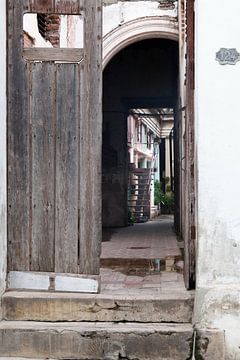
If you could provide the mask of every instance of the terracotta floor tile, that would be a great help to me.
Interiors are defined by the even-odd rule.
[[[175,272],[173,264],[181,258],[181,253],[179,249],[176,236],[173,230],[173,219],[170,217],[162,217],[157,220],[152,221],[142,224],[137,224],[125,228],[115,229],[112,231],[107,230],[110,241],[103,242],[102,247],[102,254],[101,258],[108,262],[114,260],[114,268],[102,268],[100,272],[102,285],[102,294],[111,294],[132,295],[136,296],[140,295],[153,297],[157,295],[176,291],[187,292],[185,288],[182,274]],[[135,267],[129,269],[129,262],[135,266],[138,259],[142,265],[144,269]],[[162,271],[167,268],[170,272]],[[121,266],[118,264],[120,260]]]

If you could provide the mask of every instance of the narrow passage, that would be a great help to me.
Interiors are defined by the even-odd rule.
[[[183,275],[183,265],[180,247],[173,228],[173,217],[166,215],[148,222],[123,228],[103,229],[103,236],[101,264],[102,292],[128,293],[133,292],[137,294],[144,294],[149,293],[153,294],[171,291],[186,291],[184,286]]]

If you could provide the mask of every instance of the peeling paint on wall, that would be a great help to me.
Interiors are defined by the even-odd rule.
[[[103,34],[104,36],[114,29],[120,26],[125,23],[139,18],[156,17],[168,17],[177,19],[178,15],[178,7],[176,2],[175,6],[170,8],[161,8],[159,5],[159,1],[152,1],[146,0],[142,1],[137,1],[115,1],[108,4],[110,6],[105,6],[103,12]]]
[[[231,0],[231,7],[235,10],[229,16],[223,3],[219,4],[218,0],[207,1],[195,0],[196,22],[196,119],[198,178],[197,186],[198,230],[197,287],[195,306],[195,322],[204,327],[218,328],[225,331],[226,347],[226,359],[233,360],[240,358],[240,343],[239,339],[240,317],[239,313],[240,291],[240,262],[240,233],[239,204],[240,192],[239,183],[240,179],[239,156],[239,120],[240,66],[222,66],[215,60],[217,51],[221,48],[237,48],[239,43],[240,25],[238,19],[240,5],[238,0]],[[216,17],[216,7],[218,12]]]

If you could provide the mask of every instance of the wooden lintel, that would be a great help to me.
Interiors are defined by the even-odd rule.
[[[26,290],[49,291],[67,292],[86,293],[98,293],[100,290],[100,276],[83,275],[73,274],[50,273],[44,272],[34,272],[10,271],[8,275],[7,284],[9,290]]]
[[[84,0],[23,0],[24,13],[25,12],[51,14],[71,14],[80,15],[82,12],[84,8]]]
[[[82,60],[84,56],[84,50],[82,49],[76,48],[72,49],[68,48],[25,48],[23,51],[23,58],[28,61],[37,61],[50,62],[52,61],[57,62],[76,63],[80,63]]]

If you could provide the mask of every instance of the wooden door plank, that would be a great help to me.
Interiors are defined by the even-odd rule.
[[[55,65],[50,63],[32,63],[32,88],[30,102],[31,114],[30,112],[32,127],[32,142],[29,147],[32,151],[32,244],[31,269],[35,271],[54,271],[54,187],[55,186],[54,179],[55,175],[54,162],[55,153],[54,149],[55,145],[55,128],[54,120],[55,113],[54,109],[55,105]]]
[[[24,10],[25,12],[34,13],[50,13],[54,14],[54,5],[55,1],[53,0],[23,0],[24,6]]]
[[[57,106],[56,129],[56,220],[55,257],[55,272],[61,272],[78,273],[78,205],[79,183],[78,179],[79,169],[78,157],[79,143],[79,125],[80,117],[79,113],[80,91],[79,65],[57,64],[57,91],[56,102]]]
[[[80,244],[80,273],[91,274],[99,274],[99,264],[101,240],[101,158],[102,132],[102,110],[101,106],[102,96],[102,80],[101,37],[102,9],[100,0],[89,0],[86,7],[85,30],[84,39],[85,60],[82,85],[81,89],[82,93],[82,118],[80,130],[81,137],[80,146]]]
[[[53,61],[75,63],[79,63],[83,58],[84,54],[83,49],[61,48],[25,48],[23,51],[23,56],[25,60],[32,61],[42,61],[49,62]]]
[[[22,15],[23,9],[21,4],[16,5],[14,0],[9,0],[8,3],[8,131],[8,229],[8,270],[29,270],[30,242],[30,236],[29,227],[30,223],[29,184],[29,133],[28,110],[28,92],[27,65],[22,59]]]
[[[81,14],[84,4],[84,0],[55,0],[55,13],[64,13],[62,12],[69,14]]]
[[[69,14],[74,15],[81,14],[81,13],[83,9],[84,0],[23,0],[24,6],[24,11],[27,12],[35,13],[56,14]]]

